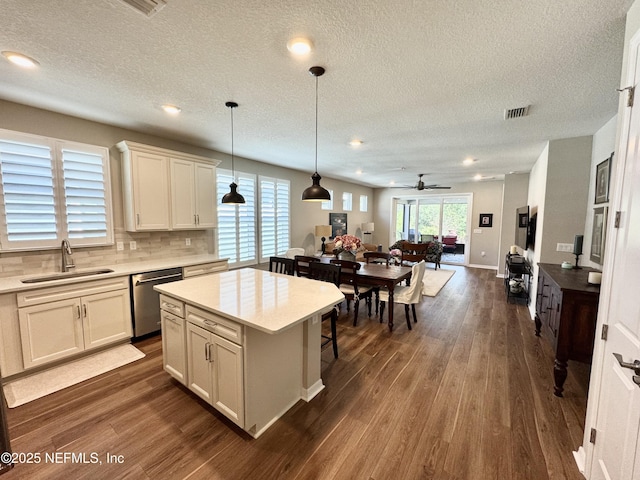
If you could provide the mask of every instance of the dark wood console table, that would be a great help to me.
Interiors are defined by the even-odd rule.
[[[588,268],[574,269],[563,269],[560,265],[539,263],[535,321],[536,327],[536,335],[540,336],[541,327],[544,325],[556,353],[554,368],[554,377],[555,383],[554,392],[556,396],[562,397],[563,386],[567,376],[568,359],[591,364],[596,326],[600,286],[588,284],[588,273],[596,270]]]

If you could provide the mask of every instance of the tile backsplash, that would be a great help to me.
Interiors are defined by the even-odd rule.
[[[215,253],[215,230],[157,232],[128,232],[123,230],[115,231],[115,238],[116,244],[104,247],[97,247],[73,248],[73,261],[78,269],[89,268],[166,258]],[[61,253],[60,249],[50,250],[0,253],[0,278],[8,277],[61,271]],[[125,250],[117,251],[117,242],[123,242]],[[130,241],[136,241],[136,250],[130,250]],[[190,238],[190,246],[186,245],[186,240]]]

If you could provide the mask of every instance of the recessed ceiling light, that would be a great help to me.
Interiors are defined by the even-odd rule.
[[[357,175],[361,175],[363,173],[361,169],[358,169],[356,172]]]
[[[474,176],[474,180],[478,181],[483,179],[481,178],[483,178],[481,174],[477,174]]]
[[[172,115],[176,115],[180,113],[181,112],[181,108],[177,106],[169,104],[164,104],[163,106],[162,104],[162,109],[167,113]]]
[[[10,61],[15,64],[21,67],[26,68],[34,68],[38,66],[39,62],[34,59],[23,54],[17,52],[7,51],[1,51],[2,55]]]
[[[393,180],[392,180],[388,183],[391,185],[395,185],[396,182]]]
[[[309,54],[313,46],[312,42],[308,39],[301,37],[297,37],[290,40],[287,44],[287,49],[292,53],[296,55],[304,55]]]
[[[363,141],[358,139],[354,139],[349,142],[350,147],[351,146],[354,147],[358,147],[362,145],[363,143]]]
[[[474,164],[477,160],[478,159],[472,158],[467,158],[463,161],[463,165],[468,166]]]

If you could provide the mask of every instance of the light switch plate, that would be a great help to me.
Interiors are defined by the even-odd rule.
[[[137,248],[137,246],[136,241],[131,241],[129,242],[130,250],[136,250]]]
[[[557,243],[557,247],[556,251],[561,252],[573,252],[574,245],[570,243]]]
[[[477,228],[473,230],[473,233],[476,234],[482,234],[482,230],[481,228]]]
[[[185,241],[186,246],[190,246],[191,244],[191,240],[190,238],[186,238]]]
[[[123,251],[124,249],[124,242],[119,241],[116,245],[117,247],[117,251]]]

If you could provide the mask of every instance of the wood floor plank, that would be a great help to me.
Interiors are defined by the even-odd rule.
[[[571,453],[582,441],[589,367],[570,365],[563,400],[552,395],[553,352],[547,339],[535,337],[527,305],[506,302],[503,281],[490,270],[445,266],[456,272],[436,297],[425,297],[418,307],[418,322],[408,331],[402,305],[396,305],[396,326],[392,332],[362,308],[357,327],[352,326],[352,316],[343,309],[338,320],[339,359],[334,359],[330,348],[322,351],[322,377],[326,388],[309,403],[300,401],[258,439],[249,436],[162,371],[161,346],[159,336],[136,343],[146,358],[7,412],[13,451],[46,453],[95,452],[102,458],[108,453],[122,455],[123,464],[44,464],[18,465],[2,479],[166,479],[283,480],[298,479],[411,479],[464,480],[580,478]]]

